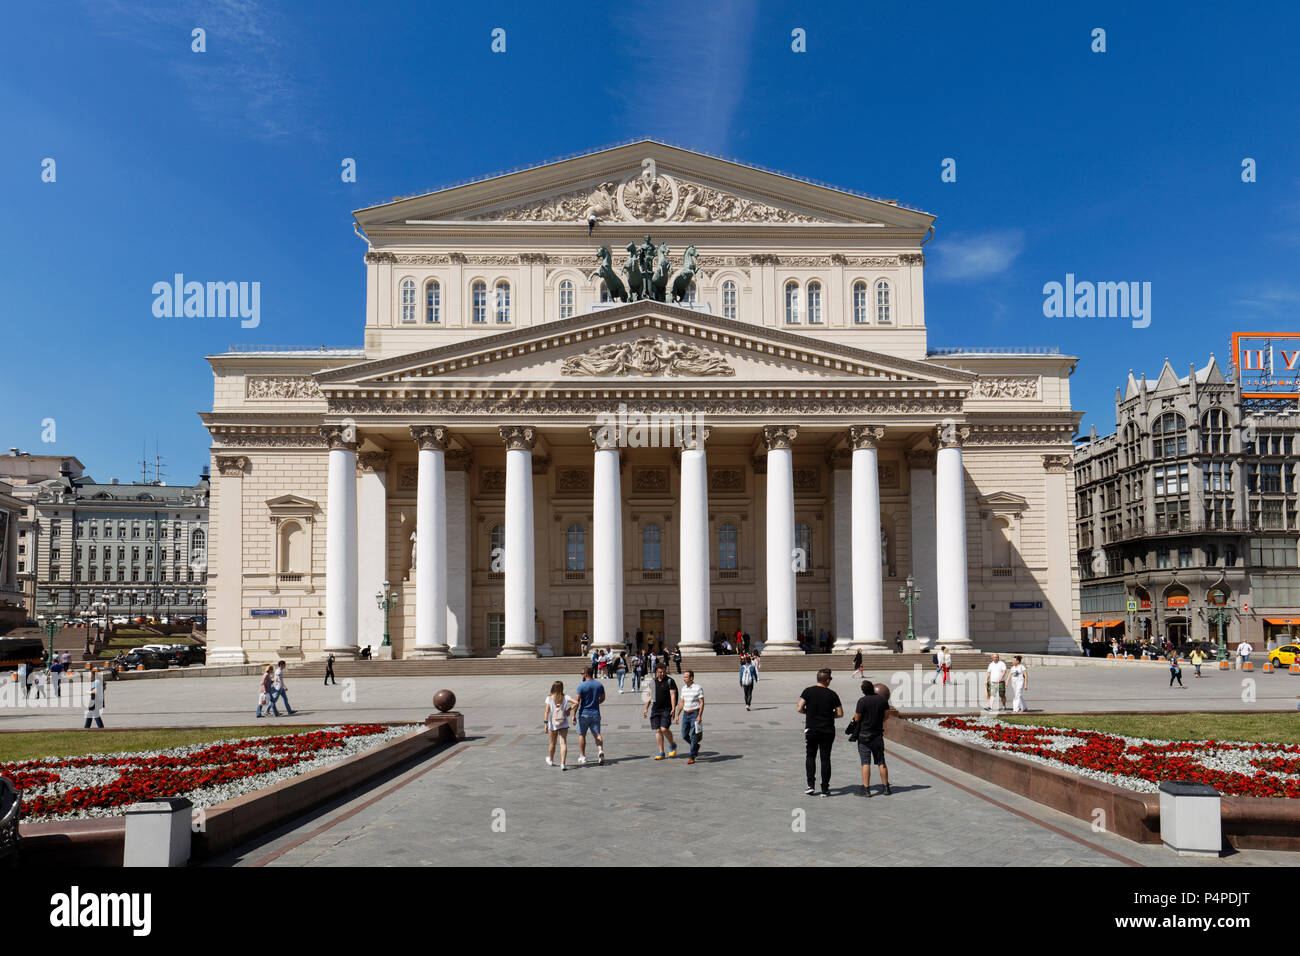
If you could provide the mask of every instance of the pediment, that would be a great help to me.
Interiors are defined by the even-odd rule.
[[[1024,497],[1010,492],[998,491],[985,496],[979,496],[978,501],[982,509],[995,513],[1020,513],[1028,508],[1028,499]]]
[[[643,225],[666,224],[766,224],[789,225],[845,224],[889,227],[910,232],[926,230],[933,222],[932,215],[888,201],[649,140],[645,140],[357,210],[355,217],[365,230],[439,223],[540,223],[585,224],[590,215],[603,224]]]
[[[266,505],[273,514],[283,514],[307,512],[314,511],[318,506],[316,501],[292,494],[287,494],[266,500]]]
[[[874,387],[951,385],[968,387],[978,378],[975,374],[819,340],[811,336],[760,327],[665,303],[636,302],[534,327],[495,334],[418,352],[317,373],[316,379],[324,390],[350,386],[394,388],[425,385],[521,385],[543,383],[570,386],[626,386],[652,382],[659,386],[849,384]]]

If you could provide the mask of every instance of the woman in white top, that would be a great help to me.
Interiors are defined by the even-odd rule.
[[[1023,696],[1023,692],[1027,686],[1027,668],[1023,665],[1021,656],[1017,654],[1014,658],[1014,664],[1009,673],[1009,677],[1014,696],[1013,703],[1013,711],[1018,713],[1026,711],[1026,704]]]
[[[546,764],[552,767],[557,740],[560,747],[560,766],[562,771],[566,771],[567,749],[567,731],[570,725],[570,713],[576,702],[573,698],[565,696],[563,682],[555,681],[545,699],[544,726],[548,734],[549,742]]]

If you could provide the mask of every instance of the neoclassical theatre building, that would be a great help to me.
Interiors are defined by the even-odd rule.
[[[365,241],[366,311],[362,348],[308,350],[241,349],[213,356],[214,408],[201,416],[213,440],[208,592],[210,661],[262,661],[286,654],[350,656],[366,645],[397,658],[575,653],[584,631],[599,645],[646,638],[708,653],[715,633],[748,632],[772,653],[797,652],[800,634],[870,651],[889,651],[909,620],[899,589],[912,577],[917,639],[989,650],[1076,648],[1078,597],[1071,442],[1080,416],[1071,410],[1068,381],[1076,360],[1051,351],[929,347],[924,316],[924,251],[935,217],[909,207],[647,140],[359,210],[354,220]],[[397,599],[382,609],[385,583]]]

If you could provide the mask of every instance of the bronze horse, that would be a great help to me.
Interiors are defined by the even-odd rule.
[[[609,293],[610,299],[624,302],[628,301],[628,294],[624,285],[612,268],[612,258],[608,249],[602,245],[597,254],[599,265],[597,271],[590,274],[589,279],[599,278],[603,280]]]
[[[630,256],[622,271],[627,275],[627,286],[628,300],[633,301],[650,297],[647,293],[650,275],[641,271],[635,242],[629,242],[626,249]]]

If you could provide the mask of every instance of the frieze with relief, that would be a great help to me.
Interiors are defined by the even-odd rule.
[[[961,400],[843,401],[809,399],[773,400],[649,400],[642,400],[643,411],[684,414],[769,415],[928,415],[961,412]],[[618,414],[617,402],[555,399],[524,399],[509,397],[498,400],[467,399],[389,400],[384,399],[339,401],[331,405],[331,411],[340,414],[438,414],[444,416],[496,415],[569,415],[589,418],[601,413]],[[323,444],[321,440],[300,443]]]
[[[793,488],[795,492],[816,493],[821,491],[821,474],[819,469],[795,468],[793,472]]]
[[[506,473],[504,469],[483,469],[480,473],[480,491],[486,493],[504,492],[506,484]]]
[[[557,493],[583,493],[592,491],[593,481],[591,470],[583,469],[560,469],[557,475],[556,482]]]
[[[224,434],[214,437],[214,447],[325,447],[328,441],[320,434],[247,434]]]
[[[666,492],[670,489],[667,469],[636,469],[633,476],[633,489],[637,492]]]
[[[745,489],[745,480],[743,471],[736,469],[713,469],[710,473],[710,492],[734,492],[743,493]]]
[[[735,369],[718,354],[689,343],[673,342],[661,336],[640,338],[629,342],[611,343],[599,346],[565,360],[561,368],[561,374],[570,376],[581,375],[599,376],[610,375],[663,375],[728,376],[735,375]]]
[[[246,398],[251,399],[321,399],[323,395],[314,378],[307,376],[251,376],[246,379]]]
[[[974,399],[1008,399],[1031,400],[1039,398],[1039,378],[1035,376],[1020,376],[986,377],[981,376],[972,386],[970,397]]]

